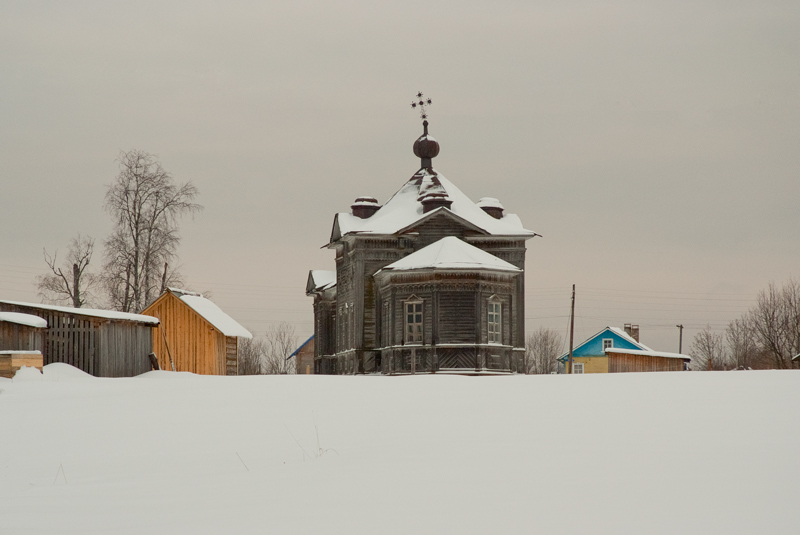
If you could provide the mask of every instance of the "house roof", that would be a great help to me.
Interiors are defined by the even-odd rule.
[[[405,257],[386,266],[378,271],[398,271],[422,269],[486,269],[516,272],[521,272],[522,270],[511,264],[456,237],[450,236],[441,239]]]
[[[310,342],[314,339],[314,335],[312,335],[304,342],[284,360],[288,360],[293,357],[300,351]]]
[[[113,320],[122,320],[157,325],[159,324],[159,320],[152,316],[99,309],[67,307],[5,300],[0,300],[0,303],[45,310],[49,310],[78,315],[108,319]]]
[[[537,236],[535,232],[524,229],[519,218],[514,214],[508,214],[500,219],[496,219],[489,215],[471,200],[452,183],[432,168],[421,168],[378,210],[371,217],[363,219],[348,213],[336,213],[331,239],[331,244],[347,234],[366,234],[389,235],[398,233],[436,212],[443,211],[452,213],[489,235],[530,237]],[[449,208],[440,207],[423,215],[422,197],[430,194],[445,195],[453,202]]]
[[[252,338],[253,336],[247,329],[242,326],[211,301],[200,294],[176,288],[169,288],[170,291],[212,325],[216,329],[226,336],[246,338]]]
[[[34,315],[14,312],[0,312],[0,322],[5,322],[39,328],[46,328],[48,325],[47,321],[43,318]]]
[[[690,355],[666,352],[635,350],[619,348],[610,348],[603,351],[607,354],[612,353],[638,355],[671,358],[677,358],[685,360],[691,360]]]
[[[653,351],[651,348],[637,341],[629,335],[622,328],[607,326],[597,333],[591,336],[577,346],[573,347],[573,353],[579,349],[593,341],[604,333],[610,331],[633,345],[642,351]],[[567,352],[559,356],[558,360],[563,360],[568,357],[569,353]]]
[[[336,286],[336,271],[318,270],[311,270],[309,273],[309,277],[307,283],[306,294],[322,291]]]

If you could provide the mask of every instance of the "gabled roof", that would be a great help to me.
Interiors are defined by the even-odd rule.
[[[322,291],[336,286],[337,276],[335,271],[319,270],[311,270],[308,277],[306,289],[306,293],[309,294]]]
[[[607,326],[596,334],[588,338],[583,342],[573,348],[573,354],[582,348],[600,337],[604,333],[610,332],[621,338],[635,347],[636,349],[644,351],[653,351],[652,349],[645,345],[638,342],[624,331],[622,328]],[[558,360],[563,360],[568,357],[569,353],[567,352],[559,356]]]
[[[450,236],[441,239],[397,261],[386,266],[378,271],[395,271],[425,269],[465,269],[469,270],[484,269],[518,272],[523,271],[511,264],[456,237]]]
[[[389,235],[398,233],[412,226],[421,219],[438,210],[449,211],[488,235],[531,237],[538,235],[532,231],[524,229],[518,217],[514,214],[509,214],[500,219],[496,219],[488,214],[474,203],[452,183],[432,168],[421,168],[371,217],[362,219],[350,213],[336,213],[331,239],[331,244],[347,234],[366,234]],[[423,196],[442,190],[452,201],[450,208],[441,207],[424,215],[421,201]]]
[[[146,315],[128,313],[108,310],[85,308],[79,308],[51,305],[4,300],[0,300],[1,303],[30,308],[55,311],[72,314],[114,320],[122,320],[157,325],[159,324],[159,320],[154,317]]]
[[[225,336],[247,338],[253,338],[252,334],[227,314],[211,301],[200,294],[176,288],[169,288],[168,291],[172,293],[207,321]]]

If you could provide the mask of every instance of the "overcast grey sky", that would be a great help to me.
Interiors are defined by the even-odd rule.
[[[135,148],[155,153],[179,182],[190,180],[199,188],[205,211],[183,222],[182,270],[193,290],[210,291],[218,304],[257,334],[283,319],[295,324],[301,338],[312,334],[311,300],[303,294],[308,269],[334,269],[333,252],[325,249],[335,212],[346,211],[358,195],[374,195],[382,203],[420,167],[410,148],[422,125],[408,104],[418,89],[432,97],[431,132],[442,145],[434,166],[473,199],[495,196],[529,228],[545,236],[527,242],[527,329],[544,325],[565,332],[571,284],[578,285],[576,337],[580,341],[606,325],[641,324],[643,342],[659,350],[677,351],[677,323],[685,323],[684,350],[697,329],[707,323],[718,329],[742,313],[766,285],[800,275],[800,1],[467,2],[10,2],[0,3],[0,297],[38,302],[33,278],[43,271],[42,248],[62,250],[77,232],[104,240],[112,225],[102,207],[105,188],[117,174],[117,152]]]

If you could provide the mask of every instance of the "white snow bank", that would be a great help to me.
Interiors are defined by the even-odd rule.
[[[168,380],[183,379],[188,379],[196,376],[196,374],[189,372],[176,372],[165,370],[151,370],[153,371],[146,372],[135,377],[135,378],[140,379]]]
[[[23,366],[17,370],[13,378],[13,382],[23,382],[40,381],[43,379],[42,372],[36,367]]]
[[[39,328],[47,328],[47,321],[41,317],[29,314],[10,312],[6,312],[0,311],[0,322],[6,322],[29,326]]]
[[[71,365],[64,363],[57,362],[55,363],[48,364],[43,367],[44,380],[48,381],[77,380],[95,380],[95,377]]]
[[[151,316],[98,309],[69,307],[22,302],[6,300],[0,300],[1,303],[38,309],[58,311],[73,314],[116,320],[125,320],[158,325],[159,320]]]
[[[0,532],[35,534],[241,533],[516,534],[547,533],[570,534],[705,534],[800,533],[800,455],[800,370],[739,372],[696,372],[478,377],[432,376],[380,377],[322,376],[190,377],[180,381],[105,379],[80,382],[2,383],[0,400],[0,487]]]

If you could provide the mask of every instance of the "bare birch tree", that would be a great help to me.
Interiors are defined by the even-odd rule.
[[[291,374],[296,372],[294,360],[288,360],[288,358],[297,347],[298,344],[294,326],[282,321],[279,325],[271,327],[267,332],[265,336],[266,351],[264,359],[263,373],[268,374]]]
[[[70,241],[65,262],[59,268],[57,260],[57,251],[51,256],[44,250],[44,259],[51,273],[37,277],[37,287],[39,294],[45,302],[56,304],[64,304],[79,308],[94,301],[95,297],[93,293],[94,288],[98,286],[99,278],[88,270],[92,258],[94,247],[94,238],[78,235]]]
[[[557,370],[557,359],[563,343],[560,333],[552,329],[541,327],[527,338],[524,356],[524,373],[531,374],[548,374]]]
[[[115,309],[127,312],[140,312],[164,291],[166,286],[180,284],[180,276],[174,267],[180,240],[178,221],[181,216],[201,210],[201,206],[192,202],[198,196],[198,189],[190,182],[175,185],[172,175],[164,169],[154,155],[138,150],[122,151],[119,156],[120,171],[114,182],[107,187],[105,208],[113,218],[115,226],[112,234],[105,242],[104,280],[110,304]]]
[[[746,369],[763,367],[763,352],[759,346],[756,333],[753,328],[752,321],[747,314],[741,318],[731,321],[726,329],[725,338],[732,365],[738,368],[742,368]]]

